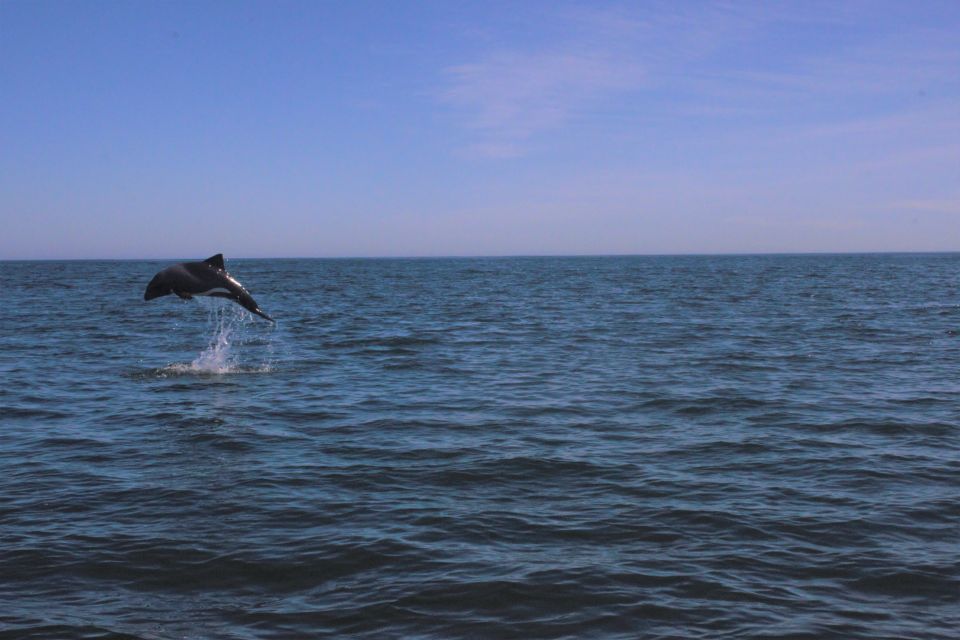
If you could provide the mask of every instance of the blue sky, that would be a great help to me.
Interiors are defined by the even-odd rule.
[[[373,256],[959,250],[960,239],[960,2],[398,2],[58,2],[1,0],[0,16],[0,258],[185,257]]]

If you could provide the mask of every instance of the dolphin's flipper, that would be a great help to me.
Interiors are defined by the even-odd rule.
[[[182,299],[187,300],[193,299],[193,296],[191,294],[184,292],[175,290],[174,293],[179,297]]]

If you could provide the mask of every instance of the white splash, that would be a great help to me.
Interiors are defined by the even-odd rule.
[[[241,365],[239,361],[240,349],[234,348],[244,345],[244,326],[253,322],[253,316],[234,304],[219,300],[213,299],[208,301],[204,300],[201,304],[208,302],[208,325],[212,332],[207,346],[191,363],[174,363],[160,370],[161,375],[171,374],[176,375],[220,375],[225,374],[266,372],[273,369],[268,361],[255,366]],[[272,355],[272,339],[268,343],[268,356]]]
[[[243,317],[234,310],[233,306],[220,305],[211,309],[209,316],[214,329],[207,348],[198,355],[191,363],[190,367],[193,372],[201,373],[222,374],[237,371],[236,357],[231,348],[230,337],[243,321]]]

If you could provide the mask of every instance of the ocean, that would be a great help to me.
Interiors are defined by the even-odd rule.
[[[960,254],[280,260],[229,260],[226,266],[277,322],[276,327],[223,300],[141,299],[148,280],[171,261],[1,262],[0,285],[0,639],[520,638],[957,638],[960,620]]]

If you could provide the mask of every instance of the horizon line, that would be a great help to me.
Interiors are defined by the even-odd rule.
[[[771,251],[745,252],[638,253],[587,253],[555,254],[551,253],[537,254],[460,254],[438,255],[355,255],[333,256],[266,256],[256,257],[243,256],[227,258],[231,260],[444,260],[467,259],[513,259],[536,258],[612,258],[645,257],[649,258],[664,257],[713,257],[814,256],[899,255],[942,255],[960,253],[960,248],[946,250],[887,250],[865,251],[806,251],[784,252]],[[0,258],[0,262],[145,262],[179,260],[186,260],[180,257],[109,258],[105,257],[80,257],[78,258]],[[189,260],[202,260],[202,258],[185,258]]]

